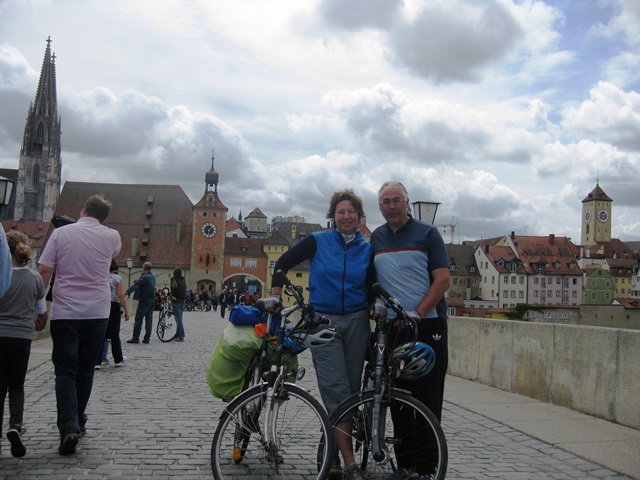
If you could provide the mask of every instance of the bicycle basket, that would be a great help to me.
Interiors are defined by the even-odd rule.
[[[428,374],[434,366],[436,361],[435,353],[430,346],[422,342],[406,343],[395,348],[392,354],[393,360],[401,362],[402,368],[398,378],[412,380],[420,378]]]

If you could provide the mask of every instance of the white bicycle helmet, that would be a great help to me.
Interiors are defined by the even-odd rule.
[[[399,377],[400,379],[414,380],[422,377],[429,373],[435,365],[436,359],[435,353],[430,346],[421,342],[403,344],[395,348],[392,355],[393,361],[401,361],[402,368]]]
[[[287,337],[293,340],[298,344],[308,348],[320,346],[330,343],[336,335],[336,330],[333,324],[329,322],[330,323],[321,323],[302,329],[294,329],[287,333]]]

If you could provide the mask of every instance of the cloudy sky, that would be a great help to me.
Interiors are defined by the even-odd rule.
[[[234,1],[208,0],[0,0],[0,167],[17,168],[28,103],[34,98],[48,36],[56,56],[58,99],[63,131],[63,181],[179,184],[195,203],[202,195],[212,147],[216,149],[215,166],[220,175],[219,194],[232,216],[246,215],[257,206],[267,215],[300,215],[322,225],[332,191],[350,187],[363,197],[370,228],[383,223],[377,207],[377,189],[386,180],[403,181],[412,199],[440,201],[436,224],[457,224],[456,241],[509,234],[568,236],[580,242],[581,200],[599,183],[613,201],[613,237],[640,241],[640,2],[634,0],[250,0]]]

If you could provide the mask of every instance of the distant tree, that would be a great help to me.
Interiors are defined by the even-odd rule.
[[[536,305],[532,305],[524,303],[518,303],[515,307],[506,312],[506,317],[510,320],[529,321],[525,317],[528,311],[534,311],[539,312],[544,310],[545,308],[544,306]]]

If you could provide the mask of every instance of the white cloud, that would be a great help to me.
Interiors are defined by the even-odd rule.
[[[194,201],[201,197],[212,146],[216,149],[215,169],[220,173],[220,197],[234,215],[259,207],[267,216],[297,214],[323,224],[330,194],[348,186],[363,196],[370,226],[383,222],[376,203],[377,190],[384,180],[402,180],[413,198],[441,201],[438,216],[442,224],[458,218],[460,239],[494,236],[525,229],[530,234],[571,234],[579,227],[581,200],[594,186],[596,177],[616,205],[614,233],[640,239],[636,218],[639,159],[637,1],[621,1],[584,0],[580,8],[560,0],[425,0],[385,1],[291,0],[224,2],[220,0],[164,1],[152,6],[142,0],[78,2],[2,2],[0,13],[0,167],[17,168],[26,111],[34,96],[47,37],[52,36],[58,75],[58,95],[63,131],[63,175],[65,180],[179,184]]]
[[[640,92],[625,92],[613,84],[606,82],[601,82],[589,92],[590,98],[577,107],[571,107],[566,110],[563,126],[567,132],[578,138],[583,137],[607,142],[621,149],[640,153]]]

